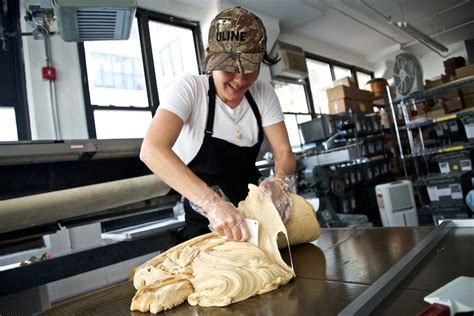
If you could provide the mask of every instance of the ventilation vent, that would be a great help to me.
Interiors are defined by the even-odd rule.
[[[272,51],[272,56],[278,54],[280,61],[276,64],[271,67],[271,73],[274,78],[282,77],[286,77],[299,79],[303,79],[307,77],[308,73],[305,55],[304,50],[300,47],[292,45],[287,43],[281,42],[277,42],[274,47]]]
[[[80,40],[105,39],[114,39],[117,35],[116,36],[117,20],[118,11],[108,11],[104,10],[100,11],[94,10],[78,10],[77,13],[77,22],[78,36]]]
[[[55,8],[60,36],[66,41],[80,42],[81,41],[106,40],[117,40],[128,39],[130,33],[136,7],[136,0],[116,0],[114,1],[100,0],[93,1],[89,0],[76,1],[72,0],[55,0]]]

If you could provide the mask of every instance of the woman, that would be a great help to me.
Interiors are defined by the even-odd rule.
[[[209,49],[204,62],[205,69],[210,75],[193,76],[187,75],[177,81],[169,93],[164,97],[143,141],[140,157],[152,171],[171,187],[186,198],[184,203],[187,234],[189,238],[209,232],[209,228],[231,240],[244,241],[250,237],[245,222],[234,205],[246,197],[248,183],[257,184],[261,176],[254,164],[265,134],[275,158],[275,177],[264,180],[259,186],[263,192],[269,193],[284,221],[289,220],[291,205],[289,195],[288,177],[294,173],[296,164],[289,142],[282,111],[275,92],[268,82],[257,80],[262,62],[269,64],[276,63],[266,53],[266,32],[261,19],[239,6],[220,12],[211,23],[209,34]],[[210,186],[218,186],[230,200],[229,202]]]

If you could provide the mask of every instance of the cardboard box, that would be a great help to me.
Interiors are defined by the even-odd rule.
[[[425,114],[430,118],[436,118],[442,116],[446,114],[446,111],[444,107],[439,107],[441,108],[433,109]]]
[[[439,96],[443,101],[450,100],[456,98],[460,96],[460,94],[458,90],[450,92],[449,92]]]
[[[474,93],[470,94],[463,94],[463,103],[465,108],[474,107]]]
[[[455,91],[454,91],[446,93],[436,98],[437,104],[438,104],[442,105],[445,109],[446,113],[454,112],[463,109],[463,102],[459,90]]]
[[[373,97],[371,91],[361,90],[355,87],[351,87],[340,85],[326,90],[328,101],[332,101],[341,99],[346,98],[356,100],[372,100]]]
[[[417,109],[415,110],[410,107],[407,108],[410,121],[412,121],[421,118],[426,118],[426,110],[424,104],[420,104],[422,103],[418,104],[417,105]]]
[[[427,78],[425,81],[425,87],[426,89],[430,89],[441,85],[445,83],[449,82],[449,77],[445,75],[441,75],[441,77],[440,78],[428,80]]]
[[[474,76],[474,64],[472,64],[462,67],[456,69],[456,73],[457,79],[466,78],[464,77]],[[474,93],[474,86],[468,86],[470,87],[466,87],[461,90],[463,94],[470,94]]]
[[[461,97],[458,95],[457,97],[447,100],[443,101],[443,104],[445,109],[447,113],[458,111],[462,109],[463,109],[463,103]]]
[[[457,57],[453,57],[448,59],[443,62],[445,70],[446,75],[450,77],[454,77],[456,76],[455,69],[458,68],[465,66],[465,60],[463,57],[459,56]]]
[[[333,81],[333,87],[339,86],[342,85],[344,86],[357,88],[355,82],[352,77],[348,77],[349,76]]]
[[[465,77],[472,76],[474,75],[474,64],[470,64],[463,67],[457,68],[456,69],[456,75],[457,79],[460,79]]]
[[[354,112],[373,112],[373,106],[371,101],[365,100],[360,100],[345,98],[334,100],[329,102],[329,114],[336,114],[346,112],[350,110]]]
[[[409,116],[409,120],[412,121],[414,121],[420,119],[426,119],[427,115],[425,112],[412,112]]]

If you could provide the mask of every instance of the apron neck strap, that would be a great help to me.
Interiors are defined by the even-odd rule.
[[[213,78],[212,76],[209,76],[209,80],[208,101],[208,105],[209,111],[208,113],[206,126],[205,133],[205,137],[212,136],[213,132],[213,127],[215,111],[216,95],[216,91],[214,83]]]

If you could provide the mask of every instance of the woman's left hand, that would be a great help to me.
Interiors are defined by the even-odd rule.
[[[259,188],[263,196],[270,196],[280,216],[285,224],[288,222],[291,216],[292,206],[292,200],[290,195],[292,182],[291,177],[285,177],[281,178],[275,177],[267,178],[260,182]]]

